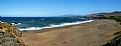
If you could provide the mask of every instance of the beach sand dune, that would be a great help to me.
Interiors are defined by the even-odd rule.
[[[110,20],[95,20],[94,22],[82,24],[71,26],[64,27],[62,28],[46,29],[39,31],[29,31],[23,32],[22,40],[28,45],[31,46],[100,46],[111,40],[114,36],[112,34],[121,30],[121,26],[119,26],[119,25],[116,21]]]

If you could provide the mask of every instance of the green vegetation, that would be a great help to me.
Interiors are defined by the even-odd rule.
[[[107,17],[93,17],[93,19],[110,19]]]
[[[119,17],[114,19],[116,20],[114,21],[121,22],[121,17]]]
[[[121,26],[121,21],[120,24]]]
[[[118,22],[119,22],[120,26],[121,24],[121,16],[112,16],[104,17],[106,16],[101,16],[99,17],[91,17],[94,19],[109,19],[114,20]]]

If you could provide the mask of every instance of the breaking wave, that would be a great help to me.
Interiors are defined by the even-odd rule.
[[[64,23],[57,25],[52,24],[48,26],[42,27],[35,27],[23,28],[19,28],[20,31],[27,31],[32,30],[30,31],[34,30],[32,31],[36,30],[39,30],[51,28],[63,27],[66,26],[75,25],[79,24],[86,23],[94,21],[95,20],[89,20],[87,21],[79,21],[71,23]]]

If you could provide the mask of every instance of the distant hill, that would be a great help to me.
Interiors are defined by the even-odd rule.
[[[81,17],[95,17],[104,16],[108,16],[106,17],[111,16],[121,16],[121,11],[116,11],[112,12],[109,12],[97,13],[90,14],[85,16],[86,15],[75,14],[77,15],[70,14],[64,15],[59,16],[61,17],[72,17],[76,18]]]
[[[72,15],[74,14],[68,14],[64,15],[61,15],[61,17],[70,17],[81,16],[80,14]]]
[[[103,16],[121,16],[121,11],[115,11],[113,12],[101,13],[96,13],[88,15],[86,16],[90,17]]]

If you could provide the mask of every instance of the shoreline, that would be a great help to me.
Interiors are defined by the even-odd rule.
[[[79,26],[81,25],[82,27],[87,25],[85,24],[89,24],[94,22],[98,20],[96,20],[91,22],[79,24],[66,26],[60,27],[51,28],[47,28],[39,30],[25,30],[21,32],[35,32],[39,33],[48,32],[54,30],[58,30],[70,28],[78,26]]]
[[[59,25],[53,25],[42,27],[36,27],[26,28],[25,29],[23,28],[18,29],[21,31],[28,31],[41,30],[45,29],[58,28],[62,28],[67,26],[71,26],[81,24],[93,22],[95,20],[89,20],[85,21],[81,21],[70,23],[63,23]]]

